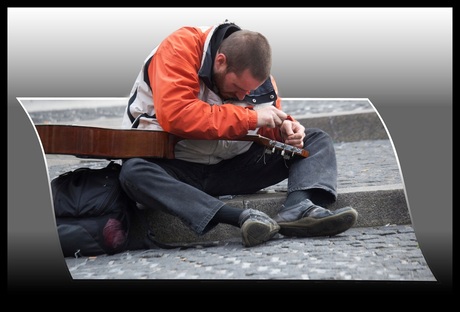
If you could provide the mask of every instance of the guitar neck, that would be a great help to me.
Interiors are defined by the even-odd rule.
[[[40,125],[35,125],[44,149],[45,154],[62,154],[73,155],[82,158],[123,159],[137,157],[175,159],[174,150],[176,143],[182,139],[174,135],[163,131],[159,131],[135,129],[118,129],[73,125],[51,124],[44,124]],[[294,147],[256,134],[257,135],[249,135],[237,140],[246,141],[251,141],[265,146],[268,153],[272,153],[278,151],[283,157],[288,158],[295,156],[308,157],[308,151]],[[145,144],[145,142],[151,142],[154,144]]]

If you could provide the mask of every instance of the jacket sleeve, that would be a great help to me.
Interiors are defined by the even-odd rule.
[[[245,135],[249,130],[257,128],[257,115],[255,111],[230,104],[212,105],[199,99],[200,85],[198,74],[202,59],[204,42],[208,32],[202,32],[199,28],[184,27],[172,34],[161,43],[149,66],[148,70],[155,106],[155,111],[158,121],[164,130],[184,138],[193,139],[234,139]]]

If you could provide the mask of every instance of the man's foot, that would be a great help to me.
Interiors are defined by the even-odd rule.
[[[247,247],[251,247],[265,242],[272,238],[276,234],[280,228],[280,226],[266,214],[258,210],[252,209],[246,209],[241,213],[240,217],[239,222],[241,229],[242,237],[243,241],[243,245]]]
[[[282,207],[281,210],[274,219],[280,227],[279,233],[285,236],[307,237],[324,236],[334,236],[347,230],[353,226],[357,220],[358,214],[356,210],[350,207],[345,207],[332,211],[316,205],[307,199],[294,206],[288,208]]]

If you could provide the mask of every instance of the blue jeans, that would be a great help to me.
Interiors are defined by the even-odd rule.
[[[151,159],[133,158],[124,161],[120,175],[120,183],[130,198],[148,208],[159,208],[168,213],[177,217],[199,235],[205,234],[217,224],[209,223],[219,209],[225,204],[218,196],[251,194],[269,186],[276,184],[288,178],[288,193],[298,190],[315,190],[323,196],[322,201],[331,203],[336,200],[337,172],[336,156],[332,140],[328,134],[319,129],[307,129],[303,147],[310,152],[308,158],[296,157],[287,160],[278,154],[266,154],[264,146],[254,143],[248,151],[231,159],[222,161],[217,164],[211,165],[198,164],[176,159]]]

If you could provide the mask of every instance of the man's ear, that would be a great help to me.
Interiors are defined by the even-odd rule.
[[[219,71],[222,71],[222,69],[225,69],[227,65],[227,61],[226,56],[222,53],[218,53],[215,58],[215,65]]]

